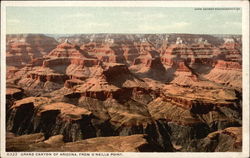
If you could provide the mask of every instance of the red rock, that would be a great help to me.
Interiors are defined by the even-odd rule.
[[[72,88],[77,85],[80,85],[84,83],[82,80],[76,79],[69,79],[71,80],[66,80],[65,84],[63,85],[68,88]]]
[[[184,44],[178,45],[180,44],[175,44],[171,45],[167,48],[165,53],[163,53],[162,58],[163,65],[164,64],[171,66],[177,58],[181,58],[181,59],[189,57],[189,58],[193,56],[193,51],[185,45]]]
[[[140,48],[139,47],[140,52],[146,51],[150,51],[154,50],[154,49],[153,45],[149,43],[146,39],[143,39],[140,44],[139,46]]]
[[[220,142],[216,145],[214,150],[217,151],[224,151],[226,147],[226,151],[241,151],[242,149],[242,127],[228,127],[228,128],[210,133],[204,140],[212,140],[216,138],[216,140],[220,140],[220,138],[224,137],[228,138],[226,140],[228,141],[232,140],[232,142],[225,147],[226,146],[223,146],[225,140],[222,141],[224,142]]]
[[[241,50],[242,52],[241,44],[237,41],[236,41],[233,39],[224,39],[225,41],[225,43],[220,47],[221,51],[221,55],[222,53],[225,57],[225,60],[230,61],[238,62],[241,63],[242,61],[242,55]]]
[[[205,77],[210,80],[222,84],[226,86],[233,87],[239,90],[243,89],[242,88],[242,65],[238,62],[226,61],[218,60],[215,66],[208,74],[203,77]]]
[[[7,44],[8,45],[14,42],[20,43],[24,42],[29,44],[32,49],[40,56],[40,54],[43,55],[45,55],[51,51],[51,50],[55,48],[58,43],[54,38],[50,37],[40,34],[11,34],[13,35],[8,35],[6,36]]]
[[[14,87],[7,87],[6,90],[6,99],[9,105],[7,106],[11,106],[11,104],[12,104],[14,100],[18,100],[22,98],[24,96],[23,89]]]
[[[75,106],[75,105],[62,102],[58,102],[50,104],[49,104],[42,106],[39,110],[37,114],[38,116],[42,114],[44,112],[54,110],[59,110],[60,112],[60,117],[63,119],[79,120],[83,117],[81,116],[84,115],[88,116],[92,114],[91,112],[83,108]]]
[[[122,47],[123,51],[124,51],[123,55],[127,62],[128,63],[132,63],[136,57],[137,58],[139,56],[139,52],[138,51],[134,45],[128,45],[124,44]]]
[[[184,61],[179,61],[181,62],[177,62],[176,65],[177,69],[176,67],[176,71],[185,72],[191,72],[191,70],[185,65]]]
[[[112,63],[118,62],[122,62],[122,55],[118,55],[122,53],[118,51],[117,51],[109,44],[98,44],[91,42],[89,43],[81,46],[82,49],[89,52],[89,54],[90,54],[97,57],[100,61],[107,62],[114,62]]]
[[[233,62],[227,61],[218,60],[215,66],[215,68],[221,69],[224,70],[241,70],[242,69],[242,65],[241,64],[237,62]]]
[[[163,53],[162,58],[163,65],[164,64],[171,66],[175,61],[180,59],[184,60],[187,64],[191,65],[192,64],[197,64],[212,65],[214,61],[213,62],[213,57],[215,57],[216,53],[218,54],[221,52],[217,51],[216,52],[216,48],[210,45],[201,45],[199,44],[187,45],[181,44],[183,45],[170,45],[167,49],[165,53]]]
[[[34,56],[36,56],[39,54],[35,54],[35,52],[30,46],[28,43],[12,43],[11,42],[10,47],[9,51],[6,54],[6,61],[7,65],[15,66],[19,66],[19,67],[26,64],[30,62]]]
[[[96,43],[95,42],[92,42],[88,43],[84,45],[81,46],[81,49],[85,51],[90,52],[94,51],[95,46],[96,48]]]
[[[7,66],[7,71],[6,69],[7,73],[7,76],[6,74],[7,78],[8,79],[14,78],[16,72],[20,71],[19,70],[17,67],[11,66]]]
[[[109,63],[111,64],[106,64],[103,71],[100,75],[90,79],[81,85],[75,87],[76,91],[74,92],[79,93],[83,96],[89,97],[96,98],[100,100],[105,100],[109,98],[118,98],[122,95],[127,96],[126,93],[128,93],[128,97],[130,97],[129,93],[132,91],[137,92],[135,91],[140,91],[148,88],[147,84],[133,75],[124,64],[113,64]],[[122,77],[122,79],[118,80],[117,76],[118,78]],[[145,94],[146,92],[148,90],[145,90]]]
[[[51,102],[51,99],[49,99],[45,97],[28,97],[26,98],[25,98],[21,100],[16,101],[11,108],[12,109],[17,108],[30,104],[34,107],[32,108],[36,108],[42,105],[47,104]]]
[[[202,141],[212,131],[223,129],[229,126],[241,126],[241,91],[242,85],[241,50],[240,45],[225,44],[221,46],[221,37],[204,35],[206,40],[199,40],[202,35],[170,35],[169,40],[163,42],[162,35],[121,35],[99,34],[97,35],[82,35],[70,37],[72,43],[66,41],[58,45],[47,55],[34,58],[23,64],[24,68],[14,67],[7,67],[7,79],[8,83],[16,84],[23,88],[27,98],[7,102],[6,107],[9,112],[7,129],[18,135],[41,131],[45,134],[47,141],[41,141],[37,144],[33,144],[27,147],[30,152],[34,149],[48,151],[72,150],[81,151],[97,151],[92,145],[81,146],[91,141],[102,146],[104,140],[101,136],[128,135],[136,133],[145,133],[149,135],[151,141],[155,142],[167,151],[172,151],[172,145],[179,151],[189,151],[204,150],[194,146],[199,143],[203,147]],[[18,87],[7,87],[7,97],[19,93]],[[32,44],[28,44],[21,46],[12,45],[28,52],[34,49]],[[239,140],[235,135],[240,134],[232,130],[223,133]],[[86,142],[77,140],[97,137],[102,139],[91,139]],[[123,138],[117,137],[116,144],[123,143]],[[23,62],[16,57],[12,57],[17,63]],[[63,141],[78,141],[72,143],[65,143]],[[8,44],[8,52],[13,48]],[[101,148],[105,151],[111,151],[105,148]],[[238,140],[235,146],[240,145]],[[18,54],[14,52],[10,56]],[[52,135],[58,135],[49,139]],[[208,147],[213,148],[214,144]],[[137,137],[132,137],[138,141]]]
[[[66,40],[65,42],[60,44],[53,50],[49,53],[47,57],[51,58],[54,57],[77,57],[79,58],[88,57],[88,54],[82,50],[77,46],[73,44],[72,44]]]
[[[214,87],[215,89],[214,90],[210,90],[202,89],[198,91],[194,90],[192,90],[193,88],[192,87],[182,88],[181,86],[171,85],[166,85],[164,89],[164,92],[161,97],[162,97],[164,101],[169,102],[177,106],[181,107],[185,109],[193,110],[197,112],[207,111],[206,112],[213,110],[217,107],[224,107],[222,106],[229,107],[233,107],[236,96],[235,92],[228,90],[220,89],[220,87]],[[214,97],[213,93],[214,95],[215,92],[218,96]],[[199,100],[202,99],[201,101]]]

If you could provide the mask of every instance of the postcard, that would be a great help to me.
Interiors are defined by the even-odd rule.
[[[100,1],[6,1],[1,3],[1,129],[1,157],[7,158],[20,157],[84,157],[117,158],[140,157],[151,158],[178,157],[233,157],[242,158],[249,157],[249,1]]]

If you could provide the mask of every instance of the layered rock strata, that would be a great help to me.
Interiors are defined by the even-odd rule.
[[[152,151],[164,152],[181,151],[203,151],[207,152],[234,151],[241,151],[242,141],[242,83],[241,45],[238,36],[224,42],[220,36],[200,35],[133,35],[88,34],[69,37],[70,41],[66,40],[47,53],[30,59],[26,62],[11,65],[7,67],[7,88],[6,93],[7,147],[8,151],[98,151],[106,152],[115,151]],[[27,52],[35,54],[33,45],[25,40],[18,43],[26,42],[23,55]],[[67,38],[58,38],[59,42]],[[9,44],[8,51],[13,48]],[[12,53],[15,57],[18,53]]]

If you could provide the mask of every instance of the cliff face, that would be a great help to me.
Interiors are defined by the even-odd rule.
[[[91,42],[81,46],[82,49],[89,52],[89,54],[90,54],[96,57],[101,61],[103,62],[116,63],[125,63],[126,61],[126,60],[123,55],[124,51],[122,48],[122,46],[114,43],[105,43],[99,44]]]
[[[239,62],[227,61],[218,60],[218,61],[215,66],[209,73],[210,74],[205,75],[206,78],[210,80],[224,85],[229,87],[233,87],[239,90],[241,89],[242,85],[242,66]]]
[[[218,60],[215,66],[216,69],[227,70],[237,70],[241,71],[242,67],[240,63],[236,62],[225,61],[219,60]]]
[[[123,44],[122,47],[124,53],[123,54],[124,57],[126,61],[126,63],[131,64],[135,61],[133,60],[139,56],[139,52],[137,47],[133,44]]]
[[[192,88],[184,88],[179,86],[167,85],[161,95],[157,98],[152,101],[148,104],[148,109],[152,117],[160,122],[164,129],[168,129],[170,136],[171,141],[175,149],[182,151],[189,151],[188,147],[195,141],[202,140],[210,133],[215,131],[224,129],[228,127],[235,126],[241,126],[241,104],[237,100],[237,92],[232,91],[224,89],[224,90],[217,89],[211,90],[197,90],[197,91]],[[214,93],[217,93],[217,98],[214,98]]]
[[[7,42],[6,49],[7,47],[6,54],[6,60],[7,70],[13,70],[7,72],[7,77],[9,77],[13,78],[13,82],[16,82],[16,80],[20,79],[21,75],[23,75],[24,71],[20,70],[21,68],[28,69],[27,67],[31,68],[35,66],[41,66],[43,61],[43,56],[46,55],[53,49],[57,46],[58,42],[53,38],[44,35],[36,34],[17,34],[19,35],[12,34],[14,35],[7,35],[6,38],[6,44]],[[18,70],[20,71],[15,71]]]
[[[9,123],[8,129],[13,132],[19,135],[32,133],[41,132],[45,134],[45,138],[58,134],[64,134],[64,141],[75,141],[84,138],[95,137],[94,130],[90,121],[92,117],[90,112],[83,108],[77,107],[74,105],[61,102],[57,102],[50,104],[47,103],[53,102],[47,98],[41,97],[36,98],[32,97],[30,98],[26,98],[22,100],[16,101],[12,107],[11,106],[12,112],[10,118],[8,121]],[[89,126],[86,130],[86,128],[83,129],[84,126]],[[18,125],[22,124],[22,126]],[[27,126],[29,127],[27,130]]]
[[[237,152],[241,151],[242,141],[242,128],[240,127],[230,127],[223,130],[221,130],[211,133],[205,138],[196,142],[193,142],[193,143],[189,148],[188,150],[193,152],[198,151],[208,152],[215,151],[223,151],[221,152],[230,151]]]
[[[135,152],[155,151],[159,152],[186,151],[241,151],[242,101],[242,89],[241,84],[242,80],[241,47],[240,42],[231,40],[223,42],[221,37],[205,35],[114,35],[104,34],[86,35],[56,38],[60,43],[45,54],[41,53],[45,50],[49,50],[54,41],[41,35],[33,36],[9,36],[8,40],[7,73],[6,108],[7,132],[12,132],[7,134],[7,151],[14,151],[109,151],[128,151]],[[48,39],[52,44],[45,43],[44,39]]]
[[[50,103],[54,101],[44,97],[32,97],[23,99],[15,102],[11,108],[11,113],[8,122],[8,130],[19,135],[40,132],[44,133],[45,138],[58,134],[64,134],[64,141],[73,141],[100,136],[110,136],[114,135],[121,136],[144,133],[149,135],[151,139],[159,145],[163,150],[171,151],[172,149],[169,138],[163,131],[160,131],[158,123],[152,120],[147,110],[143,105],[143,104],[130,99],[125,103],[121,103],[115,99],[107,99],[102,101],[94,96],[82,96],[79,100],[77,106],[71,104],[60,102]],[[71,95],[67,95],[65,101],[69,101],[73,99]],[[102,110],[98,111],[95,109],[99,109],[102,107]],[[88,106],[93,103],[92,107]],[[133,106],[133,109],[128,108]]]
[[[37,34],[14,34],[12,35],[7,35],[6,38],[7,46],[13,42],[21,43],[23,42],[28,43],[31,47],[31,48],[44,55],[48,54],[48,53],[58,45],[58,43],[54,38],[46,36],[47,35]]]
[[[37,53],[34,52],[36,51],[32,49],[30,45],[30,44],[22,42],[23,43],[19,42],[20,43],[11,43],[9,47],[8,52],[6,54],[6,59],[7,65],[12,66],[19,66],[19,67],[24,65],[30,62],[33,58],[41,56],[41,54]]]
[[[180,60],[181,58],[183,60],[191,66],[202,64],[202,65],[206,65],[211,66],[213,63],[214,57],[216,56],[214,52],[216,49],[217,48],[209,44],[194,44],[190,45],[182,44],[173,44],[169,46],[163,54],[162,56],[162,60],[164,64],[168,65],[172,65],[176,60]]]

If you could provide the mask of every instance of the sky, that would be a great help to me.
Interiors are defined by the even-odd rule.
[[[242,12],[241,10],[195,10],[195,8],[178,8],[156,7],[15,7],[11,6],[6,8],[6,30],[7,34],[30,33],[57,34],[97,33],[181,33],[204,34],[242,34],[241,18]]]

